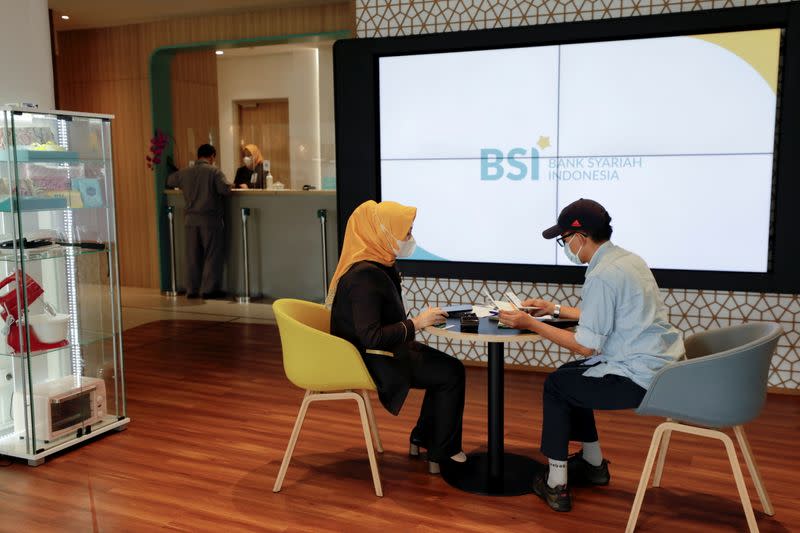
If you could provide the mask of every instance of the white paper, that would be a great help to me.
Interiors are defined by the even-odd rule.
[[[501,311],[509,311],[509,312],[517,310],[517,307],[513,304],[509,302],[499,301],[500,300],[495,300],[491,293],[484,286],[484,291],[490,301],[494,304],[495,308]]]
[[[500,311],[505,311],[512,312],[517,310],[517,308],[512,303],[504,301],[494,301],[495,304]]]
[[[487,317],[492,315],[492,308],[487,306],[473,305],[472,311],[478,318],[482,318]]]
[[[513,291],[510,290],[505,293],[506,298],[513,304],[517,307],[519,308],[523,307],[523,303],[520,299]]]

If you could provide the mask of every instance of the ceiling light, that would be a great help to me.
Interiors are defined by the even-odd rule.
[[[216,50],[215,53],[216,55],[220,56],[224,54],[224,51],[222,50]]]
[[[70,17],[67,15],[62,15],[61,18],[63,20],[70,20]]]

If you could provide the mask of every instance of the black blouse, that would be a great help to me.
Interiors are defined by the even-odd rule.
[[[242,166],[237,169],[234,180],[234,185],[237,189],[243,184],[247,184],[248,188],[255,189],[261,189],[265,187],[265,172],[263,168],[263,164],[259,163],[255,168],[251,170],[246,166]],[[258,174],[255,183],[251,183],[252,175],[254,173]]]
[[[402,299],[399,273],[395,268],[368,261],[363,261],[354,265],[339,281],[331,312],[331,333],[349,341],[363,353],[369,349],[388,351],[393,351],[401,344],[413,341],[415,334],[413,322],[407,318]]]

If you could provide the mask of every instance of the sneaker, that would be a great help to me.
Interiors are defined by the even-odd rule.
[[[573,454],[568,457],[568,479],[573,486],[605,486],[609,484],[610,480],[610,473],[608,467],[609,462],[604,458],[600,466],[595,466],[586,461],[582,455],[582,451]]]
[[[571,511],[571,497],[567,485],[561,485],[551,488],[547,483],[548,475],[546,471],[541,471],[534,474],[533,487],[533,492],[548,504],[550,508],[558,512],[567,512]]]

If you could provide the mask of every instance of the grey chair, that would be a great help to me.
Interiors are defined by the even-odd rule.
[[[720,429],[732,427],[740,446],[765,513],[771,516],[774,512],[765,489],[742,425],[757,417],[765,401],[768,375],[773,354],[783,331],[779,324],[762,322],[745,324],[702,332],[685,339],[686,359],[667,366],[658,372],[636,412],[641,415],[661,416],[669,419],[655,429],[625,532],[630,533],[634,531],[655,460],[660,449],[653,485],[659,488],[671,432],[676,431],[721,440],[726,448],[750,531],[757,532],[758,528],[732,439]]]

